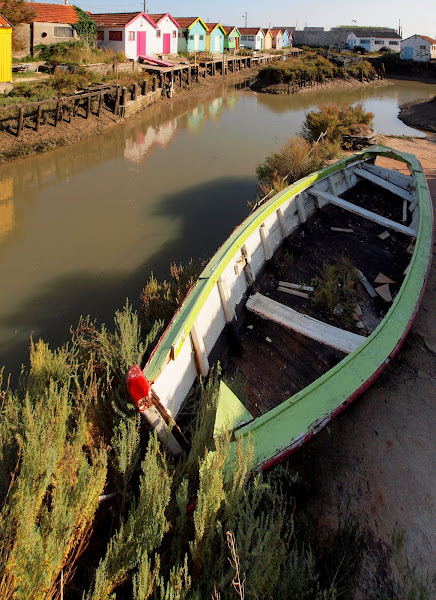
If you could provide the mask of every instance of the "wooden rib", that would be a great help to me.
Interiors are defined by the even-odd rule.
[[[299,333],[305,336],[349,354],[360,346],[367,338],[338,328],[322,322],[309,316],[303,315],[293,309],[258,293],[248,299],[246,305],[247,309],[263,318],[270,320]]]
[[[279,285],[277,289],[281,292],[301,297],[307,299],[309,298],[309,294],[305,292],[300,291],[296,289],[286,287],[282,286]]]
[[[326,192],[319,191],[315,188],[311,188],[307,191],[313,195],[339,207],[349,211],[362,217],[373,221],[383,226],[399,232],[412,237],[416,237],[417,234],[415,229],[406,226],[386,218],[349,202]]]
[[[192,343],[194,351],[195,360],[198,372],[203,376],[207,376],[209,369],[209,364],[207,354],[204,343],[203,338],[199,332],[195,322],[190,333]]]
[[[279,281],[279,285],[283,287],[287,287],[292,289],[296,289],[302,291],[314,291],[314,287],[303,284],[299,284],[288,282],[283,281]]]
[[[364,169],[356,168],[353,172],[360,177],[366,179],[391,192],[400,197],[409,201],[409,202],[413,202],[414,196],[402,188],[389,182],[382,178]]]
[[[276,212],[280,226],[281,231],[283,239],[286,239],[287,235],[288,235],[287,232],[284,218],[283,213],[281,208],[278,208]]]
[[[303,202],[301,195],[297,195],[299,196],[296,196],[296,203],[299,217],[301,225],[304,221],[305,223],[307,219],[305,210]]]
[[[230,294],[226,283],[224,279],[220,277],[217,282],[218,289],[221,302],[224,310],[226,321],[228,323],[232,322],[232,321],[235,316],[235,311],[232,305]]]
[[[271,259],[273,255],[269,246],[266,233],[265,232],[265,224],[262,224],[259,229],[260,233],[261,240],[264,248],[265,256],[267,261]]]

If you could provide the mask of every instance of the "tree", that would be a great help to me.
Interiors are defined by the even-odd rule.
[[[27,24],[32,22],[36,15],[32,5],[24,0],[4,0],[1,6],[1,15],[8,20],[13,27],[12,40],[12,44],[13,50],[21,50],[23,47],[23,43],[19,35],[19,29],[16,25]]]
[[[88,46],[92,44],[95,38],[97,27],[96,23],[89,14],[78,7],[74,6],[76,12],[79,20],[75,23],[72,26],[78,34],[80,39]]]

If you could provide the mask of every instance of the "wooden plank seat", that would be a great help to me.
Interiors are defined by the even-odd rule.
[[[355,168],[354,173],[360,177],[365,179],[381,187],[402,198],[407,200],[411,203],[415,197],[404,189],[372,173],[367,170],[360,168]]]
[[[247,309],[261,317],[270,320],[310,338],[339,350],[347,354],[351,353],[361,345],[366,339],[366,337],[332,326],[309,316],[304,315],[295,310],[265,296],[259,293],[257,293],[249,297],[246,305]]]
[[[373,221],[385,227],[412,237],[416,238],[417,233],[415,229],[404,225],[386,218],[373,212],[342,199],[329,193],[321,191],[315,187],[306,191],[320,200],[322,200],[326,203],[330,203],[362,217]]]

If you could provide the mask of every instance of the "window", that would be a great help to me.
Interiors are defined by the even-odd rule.
[[[128,34],[128,40],[131,41],[135,41],[135,31],[129,31]]]
[[[204,39],[204,35],[200,35],[199,38],[199,40],[203,41]]]
[[[178,36],[178,38],[182,38],[184,37],[184,33],[181,31],[179,31]]]
[[[98,30],[96,36],[98,41],[103,41],[104,39],[104,30]]]
[[[360,44],[370,44],[370,39],[360,39]]]
[[[255,36],[248,36],[248,41],[255,41]]]
[[[67,37],[72,38],[73,36],[73,29],[69,27],[54,27],[54,37]]]
[[[177,38],[177,31],[175,30],[173,30],[172,35],[173,38]]]
[[[109,31],[109,41],[122,41],[122,31]]]
[[[384,40],[375,40],[374,44],[377,45],[384,45]]]
[[[424,45],[420,45],[420,47],[418,47],[422,50],[425,50],[426,48],[426,46]]]
[[[235,40],[235,37],[229,37],[229,41],[232,42],[236,41]]]
[[[189,38],[189,40],[194,40],[194,36],[192,35],[190,35]]]
[[[162,30],[158,29],[156,31],[156,37],[159,38],[161,37],[161,31]]]
[[[389,45],[394,46],[398,46],[399,44],[399,42],[397,41],[389,41]]]
[[[248,36],[244,35],[242,35],[241,38],[242,41],[247,41]]]

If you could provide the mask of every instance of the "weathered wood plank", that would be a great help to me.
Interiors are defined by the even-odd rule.
[[[386,180],[387,181],[399,187],[411,192],[415,189],[415,181],[412,176],[389,169],[368,163],[365,162],[361,165],[363,169]]]
[[[365,341],[365,337],[338,328],[322,322],[318,320],[299,313],[295,310],[258,293],[256,293],[248,299],[246,305],[247,309],[263,318],[270,320],[317,341],[330,346],[348,354],[355,350]]]
[[[383,226],[399,232],[412,237],[416,237],[417,233],[415,229],[406,226],[381,216],[377,214],[326,192],[322,192],[313,187],[308,190],[309,193],[327,202],[349,211],[362,217],[373,221]]]
[[[360,177],[372,182],[389,191],[402,198],[410,202],[413,202],[414,196],[402,188],[398,186],[393,184],[386,180],[364,169],[356,168],[353,172]]]
[[[197,370],[202,376],[206,376],[209,371],[209,363],[204,343],[203,338],[199,332],[195,322],[190,333],[193,347],[194,351],[195,359]]]

